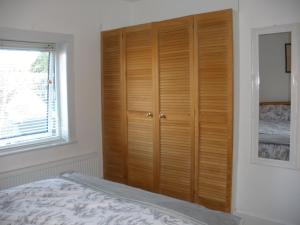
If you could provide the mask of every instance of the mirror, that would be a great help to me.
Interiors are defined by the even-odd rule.
[[[290,48],[288,53],[286,47],[291,45],[291,32],[284,32],[282,33],[263,34],[259,35],[259,107],[258,152],[258,157],[277,160],[289,161],[290,145],[290,134],[291,102],[291,74],[290,69],[287,71],[287,53],[290,57]]]
[[[299,35],[299,25],[284,25],[253,30],[252,40],[253,44],[252,59],[253,70],[252,101],[252,157],[253,161],[271,165],[277,165],[291,167],[295,167],[297,162],[297,138],[296,140],[297,126],[298,104],[296,100],[299,94],[297,86],[298,76],[298,65],[294,65],[299,57],[297,40]]]

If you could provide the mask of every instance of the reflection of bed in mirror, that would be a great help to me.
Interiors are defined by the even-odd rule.
[[[290,108],[290,102],[261,102],[259,110],[259,157],[264,158],[289,161],[290,141],[290,117],[291,113]]]

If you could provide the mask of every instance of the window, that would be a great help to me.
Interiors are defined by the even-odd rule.
[[[26,31],[4,28],[0,28],[0,154],[33,149],[68,143],[74,141],[74,119],[72,106],[74,106],[73,99],[73,80],[71,76],[72,70],[71,58],[73,39],[72,35],[62,34],[56,34],[32,31]],[[15,40],[16,37],[22,40]]]
[[[49,139],[47,140],[59,138],[60,134],[59,125],[60,124],[58,111],[55,66],[55,44],[48,44],[21,42],[14,42],[1,40],[0,43],[0,146],[6,146]]]

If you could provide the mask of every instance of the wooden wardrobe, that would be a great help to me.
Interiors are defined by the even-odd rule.
[[[233,78],[233,49],[232,10],[225,10],[175,19],[102,32],[102,106],[104,178],[110,180],[181,199],[196,202],[210,208],[229,212],[231,203],[232,150]]]

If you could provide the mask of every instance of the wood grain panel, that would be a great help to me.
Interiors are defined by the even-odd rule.
[[[152,191],[154,187],[153,144],[153,124],[154,126],[153,116],[146,117],[147,113],[153,113],[153,89],[152,66],[152,30],[150,25],[142,25],[129,28],[124,31],[125,60],[125,64],[127,91],[127,100],[128,150],[127,158],[128,184],[137,187]]]
[[[160,192],[167,195],[178,198],[186,200],[191,200],[192,196],[192,154],[191,152],[193,136],[191,133],[192,122],[188,121],[171,120],[165,119],[166,120],[161,122],[161,127],[160,131],[161,135],[160,148]]]
[[[162,22],[156,24],[158,36],[158,51],[159,85],[159,101],[160,111],[167,117],[160,120],[160,178],[159,191],[163,194],[186,200],[192,200],[193,192],[193,165],[194,137],[192,84],[193,80],[193,72],[192,68],[193,54],[193,20],[191,16],[185,18]]]
[[[102,111],[103,133],[103,151],[104,173],[104,178],[107,179],[118,182],[125,183],[125,155],[122,131],[122,126],[123,122],[122,117],[122,101],[121,68],[121,32],[117,30],[118,31],[104,32],[102,34]]]
[[[125,33],[126,65],[127,87],[127,109],[130,111],[139,111],[152,112],[153,105],[152,94],[152,55],[152,33],[151,29],[140,29],[142,30],[127,31]]]
[[[153,191],[153,185],[154,180],[153,175],[153,120],[151,119],[144,118],[144,115],[138,115],[135,113],[130,113],[128,116],[128,184],[137,187],[142,188],[146,190]]]
[[[232,101],[233,95],[232,91],[233,73],[232,66],[233,62],[232,43],[232,14],[231,10],[227,10],[216,12],[203,14],[196,16],[195,25],[197,45],[198,99],[197,114],[198,132],[196,168],[196,177],[197,181],[196,190],[196,200],[201,204],[214,209],[226,211],[230,211],[231,195],[232,145],[232,118],[233,108]]]

